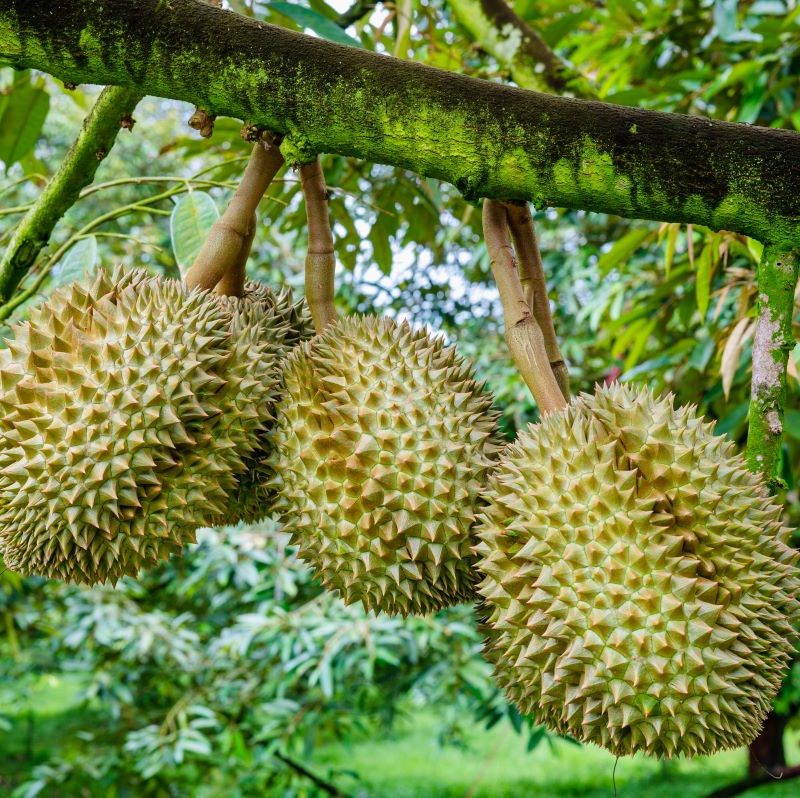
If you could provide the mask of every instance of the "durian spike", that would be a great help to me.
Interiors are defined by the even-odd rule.
[[[301,180],[306,206],[308,230],[308,249],[305,268],[305,284],[306,300],[311,312],[317,334],[321,333],[327,326],[336,321],[337,316],[334,304],[335,282],[335,262],[334,245],[328,210],[328,196],[322,171],[318,160],[300,167]]]
[[[240,184],[222,216],[214,223],[193,263],[183,279],[188,289],[213,290],[229,272],[242,271],[250,250],[255,226],[253,222],[258,205],[266,190],[285,161],[275,140],[262,140],[255,144]],[[244,281],[237,278],[224,282],[222,288],[238,289],[239,293],[230,294],[240,296]]]
[[[532,215],[526,202],[521,204],[506,202],[508,221],[517,255],[521,280],[528,304],[542,332],[547,353],[554,376],[564,397],[569,401],[569,374],[558,344],[549,304],[547,289],[542,260],[536,236]]]
[[[518,370],[531,391],[543,415],[566,407],[567,402],[551,370],[542,330],[533,315],[527,301],[518,270],[516,258],[508,233],[509,220],[506,206],[502,202],[486,199],[483,206],[483,229],[492,270],[499,291],[504,313],[505,337]]]

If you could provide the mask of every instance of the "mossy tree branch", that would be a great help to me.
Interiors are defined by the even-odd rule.
[[[138,89],[110,87],[102,92],[84,122],[81,130],[59,167],[31,208],[19,222],[0,260],[0,306],[5,306],[9,303],[15,290],[49,240],[55,225],[76,201],[82,189],[91,183],[100,164],[111,149],[122,126],[132,127],[131,115],[143,95]],[[0,307],[0,319],[9,315]]]
[[[294,33],[190,0],[74,0],[67,5],[59,0],[8,0],[0,8],[0,64],[41,69],[69,81],[125,85],[153,95],[188,101],[214,114],[232,116],[288,135],[308,153],[331,152],[397,166],[453,183],[469,198],[532,200],[536,205],[578,208],[630,217],[694,223],[741,233],[788,248],[800,246],[800,134],[541,94],[467,77]]]
[[[593,98],[595,93],[589,81],[571,65],[555,53],[541,36],[524,20],[520,18],[505,0],[447,0],[459,23],[470,33],[477,45],[494,57],[510,71],[512,79],[522,88],[559,94],[570,94],[577,97]]]
[[[751,394],[747,448],[748,463],[752,470],[763,472],[773,490],[782,485],[777,473],[783,429],[783,418],[786,399],[786,370],[788,358],[795,345],[792,327],[794,307],[794,296],[800,270],[800,249],[785,251],[769,245],[764,250],[758,270],[757,282],[758,292],[758,317],[753,347]]]

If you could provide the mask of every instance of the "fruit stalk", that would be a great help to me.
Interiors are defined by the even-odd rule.
[[[557,411],[566,407],[567,403],[551,369],[542,329],[532,313],[521,281],[516,258],[508,233],[509,219],[507,208],[502,202],[486,199],[483,206],[483,227],[492,270],[499,292],[504,314],[505,337],[518,370],[531,391],[542,414]]]
[[[333,238],[328,209],[328,196],[323,174],[318,159],[300,167],[301,182],[306,204],[308,231],[308,249],[305,268],[305,282],[306,300],[310,309],[317,334],[336,321],[337,316],[334,303],[335,283],[335,259]]]
[[[255,230],[255,214],[259,203],[268,187],[285,161],[275,140],[261,140],[255,144],[243,177],[226,210],[211,228],[196,258],[183,280],[189,289],[216,290],[218,294],[241,296],[244,285],[245,264],[249,255]]]
[[[545,346],[552,371],[563,395],[568,401],[570,395],[568,370],[558,344],[549,304],[546,281],[532,216],[528,204],[505,203],[511,233],[517,254],[520,277],[529,307],[543,334]]]

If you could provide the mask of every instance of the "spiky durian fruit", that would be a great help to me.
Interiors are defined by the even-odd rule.
[[[276,506],[303,558],[329,588],[338,590],[346,604],[361,601],[366,608],[394,614],[427,613],[474,597],[470,534],[485,476],[498,450],[490,395],[475,381],[472,369],[452,348],[423,332],[385,318],[363,317],[343,320],[292,352],[284,367],[284,393],[278,407],[273,463],[278,497]]]
[[[13,329],[14,337],[0,356],[0,550],[9,568],[70,581],[90,583],[115,580],[180,550],[207,518],[222,512],[262,425],[268,421],[277,379],[276,361],[269,347],[246,334],[231,336],[231,316],[207,294],[186,291],[179,282],[118,270],[111,276],[102,271],[88,289],[76,284],[57,291],[22,324]]]
[[[291,290],[286,286],[276,289],[256,281],[247,281],[244,288],[243,298],[246,302],[259,304],[265,309],[273,312],[281,327],[285,327],[284,344],[287,350],[313,337],[314,329],[308,306],[303,298],[298,301],[294,300]]]
[[[242,298],[223,296],[214,297],[231,321],[231,332],[235,340],[250,350],[245,360],[267,366],[269,391],[261,394],[262,404],[259,408],[260,425],[255,431],[255,436],[248,440],[248,450],[243,453],[244,469],[237,478],[235,488],[231,491],[225,512],[206,520],[210,526],[232,525],[240,522],[253,523],[263,519],[271,512],[274,496],[268,486],[272,473],[267,461],[271,448],[271,434],[281,361],[290,350],[302,340],[307,340],[313,333],[313,326],[304,302],[294,303],[290,292],[286,288],[276,292],[267,286],[256,282],[247,282]]]
[[[620,756],[638,751],[659,756],[694,755],[745,744],[756,736],[793,651],[798,613],[796,555],[786,544],[788,530],[781,527],[779,507],[770,501],[760,478],[748,471],[742,457],[689,407],[673,408],[672,396],[656,400],[649,390],[614,386],[580,397],[565,411],[551,414],[519,435],[491,477],[476,550],[488,633],[487,652],[502,687],[519,709],[555,731],[604,746]]]

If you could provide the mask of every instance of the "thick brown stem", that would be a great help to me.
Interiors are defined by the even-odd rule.
[[[502,202],[486,199],[483,208],[483,222],[485,239],[493,273],[497,284],[504,313],[505,337],[516,365],[533,395],[542,414],[563,409],[568,404],[556,381],[550,366],[542,330],[533,315],[526,298],[508,232],[509,219],[506,206]]]
[[[506,203],[508,221],[518,258],[520,277],[528,304],[541,330],[551,369],[565,399],[569,400],[569,374],[558,344],[550,308],[542,260],[537,241],[532,217],[527,203],[521,204]]]
[[[214,223],[195,260],[184,279],[188,288],[213,289],[226,277],[223,287],[235,288],[241,283],[238,292],[230,295],[240,295],[244,284],[243,273],[254,235],[254,215],[265,191],[283,164],[283,157],[278,146],[261,140],[255,144],[248,164],[240,184],[222,216]],[[238,271],[242,272],[241,279],[237,276],[227,277],[231,271],[238,275]],[[229,293],[218,288],[218,293]]]
[[[246,280],[246,266],[252,247],[257,225],[257,216],[253,213],[248,233],[242,241],[238,260],[223,276],[215,287],[215,293],[221,296],[242,296]]]
[[[306,204],[308,231],[308,250],[305,269],[305,285],[306,299],[318,334],[322,332],[328,325],[335,322],[337,317],[334,303],[335,283],[335,262],[334,245],[328,210],[328,197],[323,174],[318,160],[300,167],[301,182]]]

